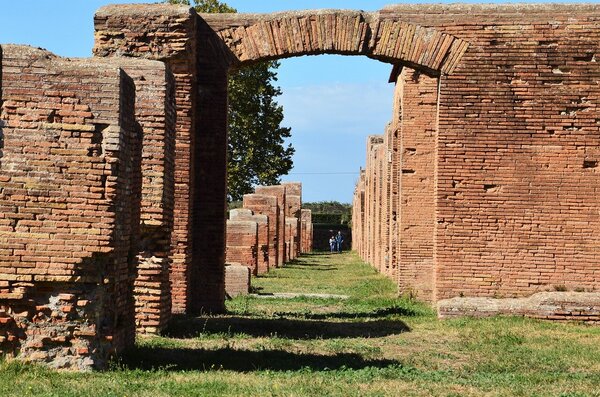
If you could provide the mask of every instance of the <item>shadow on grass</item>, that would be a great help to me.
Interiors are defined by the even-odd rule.
[[[290,317],[301,318],[309,320],[342,319],[369,319],[384,318],[393,315],[397,315],[409,317],[419,316],[422,314],[417,311],[410,308],[400,307],[388,307],[366,312],[338,312],[314,314],[310,313],[286,312],[276,312],[275,315],[283,317]]]
[[[233,316],[213,317],[197,317],[193,318],[181,316],[176,318],[165,332],[165,336],[176,338],[192,338],[200,335],[221,334],[245,334],[254,337],[269,337],[276,336],[291,339],[319,339],[369,337],[382,337],[411,331],[403,321],[391,320],[381,320],[357,322],[344,322],[290,319],[285,318],[277,319],[264,319]]]
[[[204,371],[215,370],[228,370],[242,372],[247,372],[261,370],[284,371],[300,370],[307,367],[312,370],[353,369],[359,369],[369,367],[385,368],[394,365],[401,365],[395,360],[367,360],[358,354],[352,353],[343,353],[332,355],[306,354],[293,353],[280,350],[268,350],[254,351],[225,348],[215,350],[155,347],[149,346],[132,348],[123,355],[122,363],[126,368],[147,370],[162,369],[169,371],[196,370]]]
[[[331,271],[338,270],[338,268],[336,267],[329,267],[326,265],[306,264],[295,264],[297,265],[286,266],[286,268],[291,269],[303,269],[309,266],[311,271]]]

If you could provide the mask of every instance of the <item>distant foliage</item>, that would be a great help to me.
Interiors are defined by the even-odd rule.
[[[256,185],[271,185],[280,183],[280,176],[288,173],[293,166],[292,157],[295,151],[291,144],[285,145],[285,139],[291,137],[291,129],[280,126],[283,120],[283,108],[274,99],[282,94],[280,88],[276,87],[278,62],[270,61],[260,63],[231,72],[228,86],[229,96],[228,177],[228,201],[241,200],[244,194],[252,193]],[[236,13],[236,9],[216,0],[193,0],[194,8],[201,13]],[[172,4],[190,4],[190,0],[168,0]]]
[[[310,209],[312,212],[313,223],[318,224],[327,224],[350,225],[351,223],[352,205],[335,201],[324,201],[320,202],[311,202],[303,203],[302,207],[306,209]]]

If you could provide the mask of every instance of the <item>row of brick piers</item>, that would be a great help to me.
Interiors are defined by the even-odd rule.
[[[258,276],[283,265],[312,250],[312,211],[307,209],[302,209],[302,184],[295,182],[289,182],[274,186],[258,186],[253,194],[244,195],[242,208],[230,210],[227,224],[225,282],[226,293],[229,297],[248,292],[250,275]]]

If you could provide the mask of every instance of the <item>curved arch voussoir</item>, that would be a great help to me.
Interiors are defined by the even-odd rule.
[[[467,42],[454,36],[437,30],[398,20],[390,19],[381,20],[379,13],[369,13],[357,11],[333,10],[320,10],[271,14],[235,14],[219,15],[218,25],[214,20],[214,16],[207,14],[201,15],[215,30],[233,56],[235,66],[266,60],[278,59],[305,55],[328,54],[363,55],[389,63],[402,63],[450,75],[469,46]]]

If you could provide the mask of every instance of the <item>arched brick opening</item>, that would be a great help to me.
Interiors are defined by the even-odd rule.
[[[334,10],[325,10],[267,14],[198,14],[188,8],[164,5],[143,5],[143,13],[138,6],[107,6],[96,14],[96,44],[94,52],[97,56],[129,56],[158,58],[169,64],[175,76],[178,113],[175,172],[175,206],[171,274],[173,311],[193,313],[207,310],[217,312],[224,310],[223,277],[225,233],[227,108],[227,75],[230,70],[260,61],[319,54],[359,55],[396,65],[399,71],[404,66],[417,70],[437,81],[439,76],[452,73],[469,46],[467,42],[450,34],[431,28],[427,28],[395,18],[383,18],[381,13]]]
[[[455,69],[468,46],[467,42],[450,34],[397,19],[382,18],[380,13],[374,12],[335,10],[319,10],[268,14],[202,14],[201,16],[217,34],[229,51],[231,66],[240,66],[263,60],[281,59],[298,56],[325,54],[360,55],[390,63],[407,65],[420,70],[426,70],[434,74],[450,74]]]
[[[147,57],[166,61],[175,75],[178,110],[175,173],[175,208],[171,275],[174,311],[193,313],[202,309],[223,310],[223,271],[227,105],[226,78],[229,70],[262,60],[328,53],[365,56],[404,67],[395,74],[399,91],[428,96],[430,84],[438,98],[412,102],[408,95],[399,94],[402,119],[384,135],[397,157],[383,168],[385,152],[376,157],[383,171],[378,175],[396,177],[396,189],[380,204],[391,209],[376,216],[395,219],[390,230],[381,230],[380,225],[367,225],[378,238],[389,241],[385,249],[367,244],[362,247],[378,267],[398,278],[399,284],[425,269],[435,287],[423,288],[422,296],[435,301],[460,296],[526,296],[564,283],[573,289],[597,290],[597,245],[590,238],[599,224],[597,197],[587,190],[597,178],[595,171],[598,124],[595,115],[598,91],[593,79],[598,50],[595,20],[600,13],[598,6],[537,5],[533,6],[439,5],[392,6],[376,13],[328,10],[259,15],[199,15],[183,6],[107,6],[96,15],[96,55]],[[410,177],[419,175],[417,160],[403,154],[433,144],[435,148],[420,154],[435,157],[434,170],[423,168],[417,185]],[[432,188],[434,198],[427,224],[411,220],[415,197],[431,197]],[[410,247],[399,237],[403,230],[413,230],[428,236]],[[575,197],[582,220],[573,223],[566,209]],[[417,116],[426,123],[403,128],[410,118]],[[415,196],[404,198],[411,183]],[[407,257],[411,266],[398,266]],[[428,117],[419,113],[427,107]],[[564,169],[574,171],[567,178]]]

